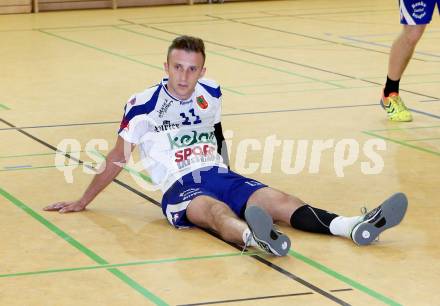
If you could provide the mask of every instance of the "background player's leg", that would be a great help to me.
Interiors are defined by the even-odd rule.
[[[392,80],[400,80],[401,77],[406,68],[418,42],[422,36],[425,29],[427,25],[404,25],[401,33],[394,42],[392,46],[389,59],[388,72],[388,77]]]

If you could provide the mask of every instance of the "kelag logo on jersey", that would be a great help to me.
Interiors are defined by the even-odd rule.
[[[209,132],[199,133],[196,131],[192,131],[192,135],[190,134],[186,134],[180,135],[173,137],[169,134],[168,133],[168,138],[170,143],[171,149],[177,148],[181,148],[189,146],[196,144],[200,144],[205,143],[216,145],[216,141],[214,132]]]
[[[208,103],[205,99],[203,95],[196,97],[197,104],[200,108],[205,109],[209,108],[208,107]]]

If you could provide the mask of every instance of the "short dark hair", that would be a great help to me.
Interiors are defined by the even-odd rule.
[[[168,49],[167,58],[168,61],[170,54],[174,49],[183,50],[190,52],[191,51],[192,52],[201,53],[205,62],[206,57],[205,52],[205,48],[203,40],[199,38],[191,36],[184,35],[182,36],[176,37],[172,42]]]

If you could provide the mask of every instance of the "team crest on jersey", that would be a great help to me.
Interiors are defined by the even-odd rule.
[[[196,98],[197,105],[202,109],[207,109],[208,107],[208,103],[204,97],[205,96],[201,95]]]

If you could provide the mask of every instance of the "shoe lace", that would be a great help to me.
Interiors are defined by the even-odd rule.
[[[250,244],[252,238],[252,234],[249,234],[247,237],[244,245],[240,255],[244,255],[243,254],[247,249],[247,248]]]
[[[398,96],[391,96],[389,97],[391,101],[392,102],[395,109],[397,109],[398,112],[405,111],[407,111],[408,110],[406,106],[400,97],[400,96],[396,95]]]

